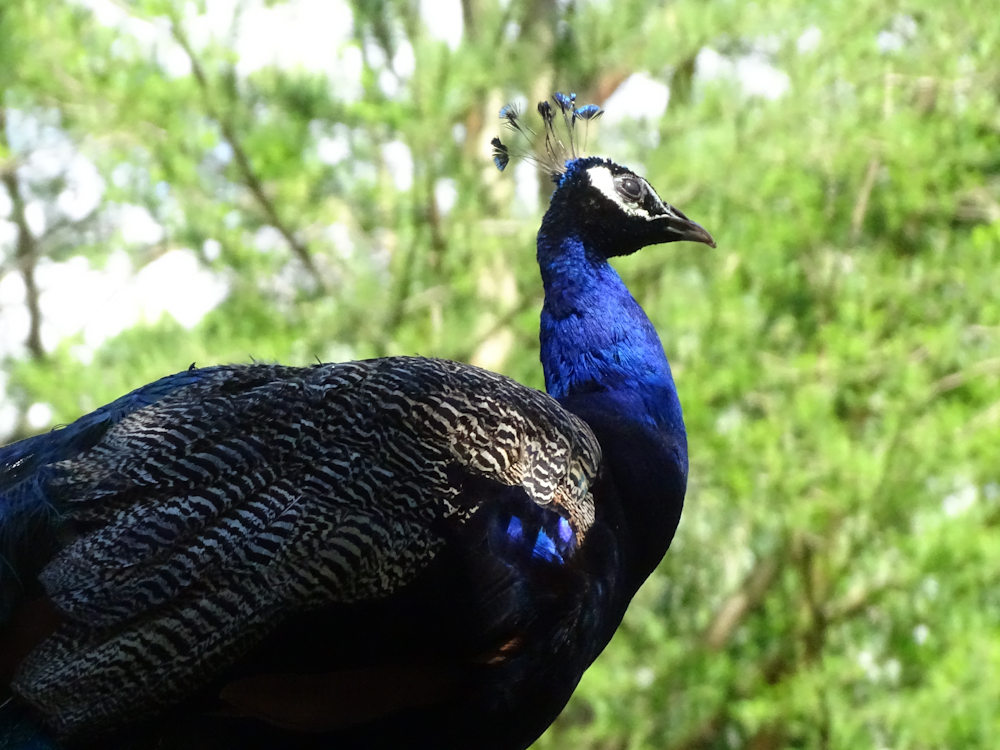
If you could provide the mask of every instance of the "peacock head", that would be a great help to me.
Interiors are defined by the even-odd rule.
[[[556,186],[540,232],[576,236],[590,248],[608,257],[630,254],[645,246],[676,241],[695,241],[715,247],[714,239],[703,227],[687,218],[680,210],[663,201],[647,181],[627,168],[605,158],[583,156],[579,153],[576,132],[581,123],[585,128],[604,113],[597,105],[575,106],[575,94],[555,93],[556,108],[546,101],[539,102],[538,109],[544,124],[544,155],[540,156],[533,150],[513,151],[498,138],[493,139],[493,157],[496,165],[502,172],[512,156],[524,158],[548,172]],[[520,113],[513,105],[506,105],[499,113],[505,124],[532,144],[536,133],[522,121]],[[565,141],[556,135],[557,112],[561,113],[561,120],[567,136]]]

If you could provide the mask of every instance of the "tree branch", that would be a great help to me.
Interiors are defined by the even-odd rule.
[[[456,352],[453,357],[456,361],[467,362],[471,360],[478,350],[480,346],[505,328],[511,325],[515,319],[532,307],[541,305],[541,297],[530,296],[524,298],[516,305],[498,317],[487,331],[482,334],[469,346]]]
[[[871,194],[881,165],[877,158],[872,158],[869,162],[866,174],[852,213],[850,237],[852,243],[857,241],[860,237],[863,224],[866,215]]]
[[[727,644],[739,626],[745,619],[762,601],[780,569],[781,558],[776,554],[759,559],[738,590],[731,595],[720,607],[705,633],[703,640],[709,649],[720,650]]]
[[[18,230],[15,254],[15,262],[22,275],[25,286],[26,302],[29,314],[29,331],[25,342],[28,352],[35,361],[42,361],[46,355],[42,345],[40,332],[42,319],[39,299],[40,295],[35,276],[35,272],[38,256],[38,244],[28,225],[24,198],[21,192],[15,162],[9,162],[0,171],[0,181],[4,184],[12,204],[11,217]],[[6,111],[0,107],[0,139],[6,148]]]
[[[202,93],[205,107],[210,117],[217,122],[224,138],[232,150],[235,163],[242,179],[270,225],[276,228],[313,278],[319,289],[324,291],[325,285],[306,245],[296,237],[295,232],[278,214],[277,208],[265,191],[263,185],[237,135],[230,116],[213,106],[211,89],[206,74],[189,41],[182,27],[180,19],[175,17],[171,21],[172,36],[188,56],[194,77]]]
[[[825,608],[825,615],[827,620],[830,624],[848,620],[860,615],[889,592],[906,590],[913,584],[899,580],[884,580],[864,587],[859,587],[850,591],[841,600],[828,602]]]

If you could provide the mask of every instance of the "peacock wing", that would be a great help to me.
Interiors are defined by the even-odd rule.
[[[397,358],[301,369],[261,365],[215,369],[112,422],[92,446],[67,459],[43,465],[33,480],[58,514],[64,545],[39,576],[46,593],[66,621],[21,664],[14,688],[47,716],[54,730],[63,735],[96,730],[152,712],[200,688],[289,616],[328,605],[378,599],[405,587],[445,546],[451,528],[460,527],[480,509],[463,487],[476,478],[522,487],[537,507],[551,509],[581,539],[595,516],[588,488],[600,462],[599,448],[588,428],[545,395],[488,372],[440,360]]]

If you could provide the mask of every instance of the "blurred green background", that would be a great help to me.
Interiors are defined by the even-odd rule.
[[[53,427],[148,381],[188,366],[259,359],[291,364],[415,353],[475,362],[541,388],[537,335],[541,289],[534,261],[534,235],[551,188],[525,163],[498,175],[487,157],[501,104],[571,90],[609,111],[590,135],[590,150],[640,170],[665,198],[713,232],[719,249],[683,244],[648,249],[616,265],[661,332],[687,415],[692,465],[687,508],[673,549],[635,600],[620,631],[538,747],[547,749],[994,748],[1000,735],[1000,301],[1000,2],[959,0],[766,2],[609,0],[296,1],[6,0],[0,7],[0,436],[10,440]]]

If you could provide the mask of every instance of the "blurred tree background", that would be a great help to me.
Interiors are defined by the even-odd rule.
[[[550,188],[525,164],[498,175],[487,157],[501,103],[569,90],[608,109],[588,148],[644,172],[663,197],[709,228],[720,247],[677,245],[649,249],[616,265],[661,332],[686,411],[692,460],[688,507],[668,558],[636,598],[619,633],[539,747],[678,750],[737,748],[988,748],[1000,733],[1000,272],[1000,7],[996,2],[635,0],[294,0],[290,3],[231,0],[7,0],[0,9],[0,431],[11,440],[64,423],[143,383],[189,366],[258,359],[295,363],[417,353],[475,362],[541,388],[537,335],[541,288],[534,261],[534,236]]]

